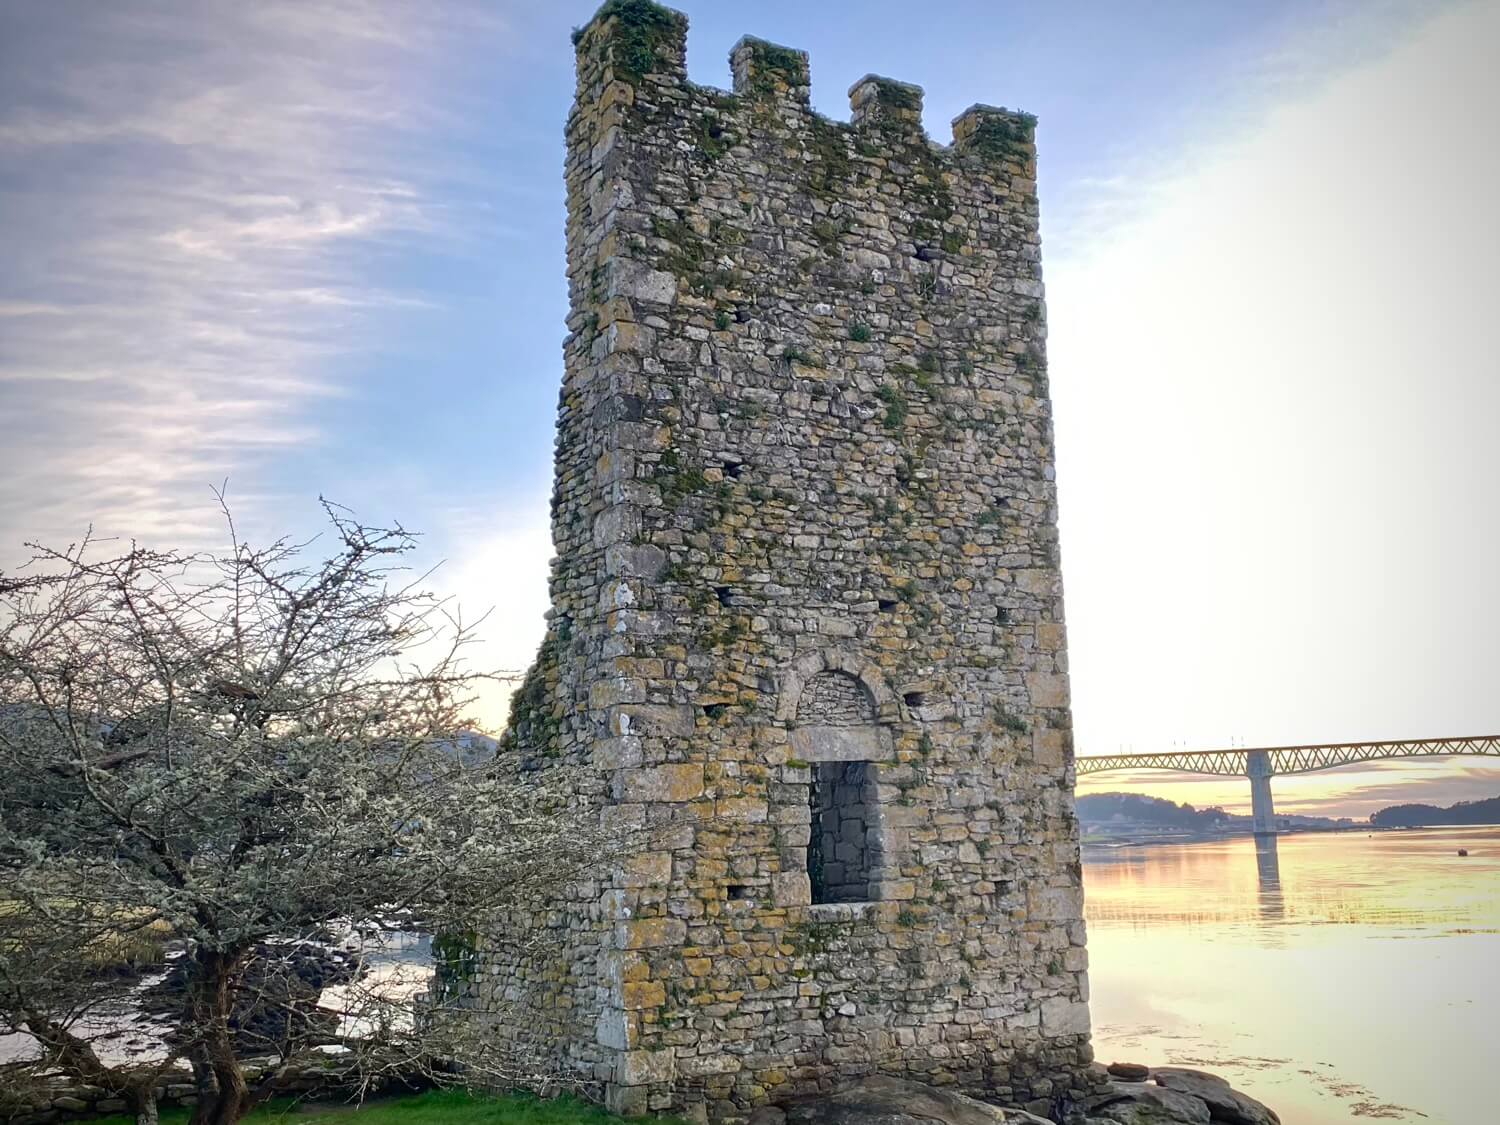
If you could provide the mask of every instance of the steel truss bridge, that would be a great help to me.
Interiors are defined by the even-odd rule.
[[[1248,777],[1251,781],[1254,828],[1257,833],[1275,833],[1274,809],[1270,789],[1270,777],[1280,774],[1309,773],[1370,761],[1409,757],[1468,755],[1500,757],[1500,735],[1487,736],[1258,748],[1092,756],[1081,756],[1075,759],[1078,775],[1117,770],[1161,769],[1212,775]]]

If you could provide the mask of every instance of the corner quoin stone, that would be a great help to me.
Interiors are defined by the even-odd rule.
[[[875,1073],[1026,1104],[1093,1090],[1067,672],[1032,117],[978,104],[957,118],[949,145],[925,135],[920,87],[870,75],[853,86],[850,124],[814,114],[806,54],[747,36],[732,49],[733,94],[687,81],[685,16],[640,0],[612,0],[576,35],[577,95],[566,128],[568,327],[557,419],[551,593],[546,640],[514,703],[501,763],[520,777],[560,777],[618,845],[568,891],[518,910],[480,948],[481,968],[461,988],[520,1072],[561,1077],[624,1113],[666,1112],[740,1122],[756,1108]]]

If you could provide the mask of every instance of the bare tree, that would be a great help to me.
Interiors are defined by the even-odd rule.
[[[399,916],[434,933],[482,931],[498,913],[579,878],[604,850],[596,822],[575,810],[565,785],[501,768],[490,743],[456,743],[477,678],[460,660],[472,632],[445,603],[412,584],[399,564],[415,543],[405,530],[368,528],[327,504],[332,550],[286,540],[255,550],[235,538],[224,555],[166,553],[87,541],[64,550],[35,549],[32,564],[0,579],[0,1030],[26,1031],[40,1047],[35,1065],[62,1071],[126,1097],[142,1122],[155,1119],[154,1087],[168,1067],[190,1061],[199,1090],[194,1125],[232,1125],[329,1035],[293,990],[271,988],[279,949],[339,921]],[[175,942],[185,979],[180,1001],[159,1015],[171,1030],[149,1062],[122,1062],[99,1051],[89,1028],[110,990],[86,966],[154,935]],[[354,981],[344,1023],[363,1024],[353,1054],[372,1068],[460,1065],[483,1075],[504,1062],[484,1058],[461,1009],[432,1005],[422,1019]],[[276,1064],[249,1080],[238,1035],[255,1003],[290,1009],[257,1049]]]

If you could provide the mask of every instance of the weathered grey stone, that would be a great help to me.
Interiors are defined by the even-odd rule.
[[[1123,1125],[1209,1125],[1211,1118],[1207,1105],[1198,1098],[1148,1083],[1111,1082],[1107,1093],[1094,1100],[1089,1111],[1092,1116]]]
[[[944,1125],[1051,1125],[1045,1119],[1020,1109],[1002,1107],[986,1103],[951,1090],[884,1076],[875,1076],[852,1082],[833,1093],[782,1103],[786,1125],[922,1125],[934,1122]]]
[[[666,564],[666,554],[661,548],[646,544],[614,544],[606,549],[606,569],[609,574],[630,577],[653,579],[657,577]]]
[[[1213,1120],[1226,1122],[1230,1125],[1279,1125],[1279,1118],[1273,1110],[1256,1100],[1233,1089],[1227,1081],[1216,1075],[1188,1068],[1170,1067],[1151,1068],[1150,1078],[1160,1086],[1198,1098],[1208,1106]]]
[[[679,763],[622,770],[617,771],[615,790],[617,799],[623,802],[638,802],[645,801],[673,803],[687,801],[702,795],[704,791],[704,766],[700,763]]]
[[[1082,1001],[1065,997],[1051,997],[1041,1003],[1041,1025],[1043,1033],[1050,1036],[1061,1036],[1073,1034],[1087,1034],[1089,1027],[1089,1014],[1087,1004]]]
[[[793,752],[798,759],[811,762],[882,761],[894,756],[894,745],[889,730],[876,726],[819,726],[797,727],[789,732],[789,741]]]
[[[1116,1062],[1108,1065],[1107,1072],[1113,1078],[1129,1082],[1144,1082],[1150,1077],[1151,1068],[1143,1064],[1123,1062]]]
[[[671,1051],[627,1051],[621,1057],[619,1075],[621,1084],[628,1086],[644,1085],[652,1082],[670,1080],[675,1072],[675,1060]]]
[[[650,270],[625,258],[618,258],[610,271],[610,296],[629,297],[658,305],[673,305],[676,301],[676,275],[668,270]]]

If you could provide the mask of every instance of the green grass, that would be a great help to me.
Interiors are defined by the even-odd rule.
[[[251,1113],[243,1120],[258,1125],[275,1125],[279,1122],[314,1119],[322,1116],[359,1117],[358,1125],[612,1125],[622,1120],[598,1107],[570,1096],[546,1100],[523,1094],[495,1097],[472,1095],[463,1091],[432,1091],[416,1095],[367,1101],[361,1106],[336,1101],[272,1103]],[[191,1110],[175,1108],[161,1110],[161,1125],[186,1125]],[[134,1125],[134,1117],[119,1116],[96,1119],[93,1125]]]

